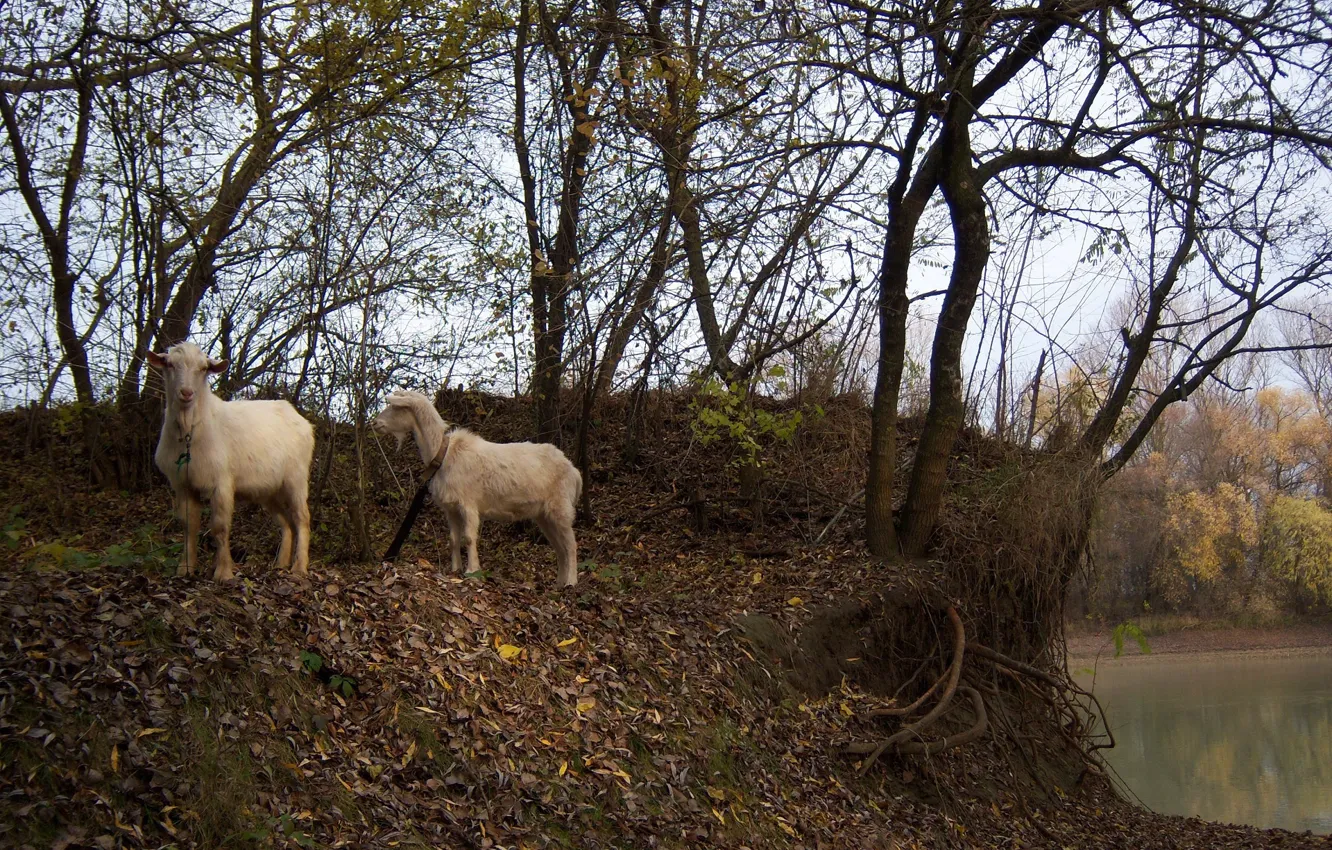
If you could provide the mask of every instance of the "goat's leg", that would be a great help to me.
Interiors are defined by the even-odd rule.
[[[291,566],[292,575],[298,577],[308,576],[309,550],[311,532],[310,513],[307,500],[308,490],[308,482],[304,479],[300,479],[292,485],[287,494],[288,510],[287,520],[294,532],[294,559]]]
[[[179,517],[185,526],[185,534],[181,565],[178,574],[187,575],[192,573],[197,569],[198,551],[198,541],[202,520],[202,504],[192,493],[182,492],[177,496]]]
[[[280,568],[289,567],[292,551],[292,543],[293,527],[288,515],[289,508],[284,502],[280,494],[265,505],[279,524],[281,531],[281,540],[275,564]]]
[[[462,521],[460,516],[454,508],[446,508],[445,512],[450,531],[450,541],[451,569],[454,574],[462,574],[463,570],[461,555]]]
[[[558,580],[560,585],[564,587],[571,587],[576,585],[578,579],[577,570],[577,547],[575,535],[572,528],[572,517],[567,521],[558,523],[555,530],[557,537],[562,542],[556,546],[557,555],[559,559],[559,571]]]
[[[576,541],[571,524],[572,520],[553,516],[545,516],[537,519],[537,524],[556,552],[559,584],[566,587],[573,586],[577,583],[577,566]]]
[[[480,519],[476,508],[462,507],[460,511],[460,517],[461,543],[467,547],[467,565],[468,573],[478,573],[480,569],[479,558],[477,550],[477,541],[479,534]]]
[[[213,493],[211,501],[211,528],[217,547],[215,566],[213,577],[215,581],[229,581],[235,579],[234,566],[229,545],[229,533],[234,511],[234,491],[231,481],[221,481]]]

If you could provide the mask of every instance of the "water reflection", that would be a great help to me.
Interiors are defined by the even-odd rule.
[[[1332,656],[1311,657],[1205,656],[1129,660],[1101,666],[1094,685],[1119,744],[1105,756],[1134,792],[1151,808],[1164,813],[1200,816],[1209,820],[1332,834]]]

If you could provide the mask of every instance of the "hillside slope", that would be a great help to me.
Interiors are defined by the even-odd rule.
[[[846,521],[819,546],[809,542],[835,511],[835,503],[788,504],[756,532],[741,509],[725,508],[725,477],[708,458],[660,440],[633,469],[604,461],[596,475],[598,523],[579,533],[587,563],[576,591],[556,591],[551,549],[521,528],[483,528],[483,576],[463,579],[440,570],[442,522],[425,521],[399,564],[356,566],[317,546],[312,582],[294,582],[252,553],[232,586],[174,574],[166,488],[135,495],[90,490],[78,479],[78,465],[54,450],[36,464],[10,444],[1,469],[9,513],[0,590],[0,845],[20,847],[372,847],[493,848],[1300,847],[1329,846],[1321,839],[1155,816],[1120,801],[1031,694],[991,669],[980,682],[1014,710],[991,724],[1010,723],[1028,745],[1013,749],[998,732],[937,756],[885,756],[862,777],[842,748],[893,728],[865,715],[911,682],[885,619],[929,632],[942,624],[937,568],[927,565],[883,566],[865,556]],[[698,476],[718,507],[705,534],[686,527],[683,510],[660,509],[685,488],[662,471]],[[377,539],[385,539],[403,507],[400,493],[369,518]],[[252,550],[265,552],[273,534],[249,517]],[[834,478],[837,464],[795,465],[783,470]],[[324,504],[324,538],[335,537],[336,500]],[[971,725],[965,707],[943,721],[949,733]],[[830,435],[808,438],[831,456]]]

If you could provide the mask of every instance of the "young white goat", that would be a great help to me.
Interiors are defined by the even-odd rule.
[[[581,474],[556,446],[526,442],[494,444],[469,431],[446,423],[423,394],[400,390],[387,397],[388,407],[371,422],[372,430],[380,436],[394,435],[400,448],[406,436],[412,434],[422,458],[427,464],[443,450],[444,462],[429,484],[433,500],[443,508],[450,526],[452,568],[461,573],[461,546],[466,546],[469,572],[479,571],[477,540],[481,520],[514,521],[533,518],[557,553],[560,585],[571,586],[577,583],[576,542],[572,526],[582,486]]]
[[[224,582],[234,578],[234,566],[229,547],[229,534],[236,497],[260,504],[277,518],[283,530],[277,564],[284,567],[290,564],[294,575],[307,575],[310,519],[307,501],[309,472],[314,448],[314,427],[287,401],[223,400],[213,395],[208,386],[208,374],[221,372],[227,363],[209,358],[197,345],[185,342],[171,346],[165,354],[148,353],[149,363],[162,372],[166,390],[166,412],[154,461],[173,487],[178,515],[186,524],[185,563],[182,573],[192,573],[197,563],[197,535],[200,525],[202,499],[211,503],[211,528],[218,547],[213,579]]]

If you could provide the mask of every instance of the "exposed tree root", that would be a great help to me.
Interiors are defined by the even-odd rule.
[[[979,740],[988,729],[988,717],[982,696],[977,689],[964,685],[959,687],[959,691],[967,695],[970,699],[976,719],[970,728],[962,732],[946,737],[941,740],[929,742],[904,742],[896,747],[897,752],[905,754],[915,754],[932,755]]]
[[[966,646],[965,629],[955,607],[950,605],[946,611],[954,629],[954,648],[953,657],[945,676],[938,681],[947,681],[943,693],[936,705],[921,719],[907,725],[882,742],[874,746],[860,767],[860,774],[865,774],[885,751],[893,747],[897,747],[912,738],[917,738],[947,710],[958,685]],[[926,699],[940,683],[936,682],[922,699],[913,703],[913,709]],[[847,749],[847,753],[860,754],[859,747],[868,745],[856,745]],[[975,698],[980,699],[978,691]]]
[[[894,751],[901,754],[911,754],[932,755],[979,740],[988,729],[988,717],[982,696],[977,689],[964,685],[957,689],[969,697],[976,719],[972,726],[965,731],[934,741],[905,741],[894,744]],[[869,757],[861,768],[862,775],[870,763],[887,747],[888,741],[883,743],[851,744],[844,751],[849,754],[860,754],[869,753]]]
[[[1061,729],[1072,745],[1084,753],[1087,742],[1074,740],[1079,730],[1084,728],[1089,706],[1079,706],[1075,697],[1081,697],[1100,709],[1095,697],[1077,684],[1010,657],[975,641],[967,641],[964,626],[955,608],[949,605],[946,612],[953,626],[954,637],[952,657],[947,668],[924,693],[907,706],[875,709],[866,713],[864,718],[909,717],[938,693],[937,703],[923,716],[905,725],[883,741],[852,743],[843,750],[845,754],[865,757],[858,770],[864,775],[886,751],[906,755],[932,755],[975,742],[990,729],[990,716],[983,691],[988,691],[994,700],[999,700],[1002,692],[991,683],[977,680],[959,687],[967,654],[985,659],[1013,680],[1018,688],[1049,704],[1057,716],[1063,716],[1066,728]],[[966,730],[932,740],[925,740],[925,733],[953,707],[953,697],[960,689],[969,699],[975,720]],[[1025,756],[1010,723],[1008,730]],[[924,668],[923,663],[910,678],[915,679]],[[1090,751],[1108,745],[1092,743]]]
[[[948,670],[938,677],[928,690],[909,705],[901,707],[894,707],[875,709],[864,715],[868,718],[899,716],[907,716],[913,713],[931,697],[947,679],[952,668]]]
[[[971,642],[966,646],[969,651],[1008,669],[1043,682],[1055,690],[1070,720],[1078,721],[1078,712],[1066,697],[1069,692],[1087,699],[1090,704],[1095,705],[1097,714],[1104,718],[1104,711],[1099,701],[1094,694],[1078,685],[1070,679],[1061,680],[1050,674],[1024,663],[1011,658],[977,643]],[[1107,725],[1105,731],[1108,743],[1091,742],[1088,749],[1093,751],[1114,746],[1113,734]]]
[[[973,653],[1010,669],[1039,680],[1061,691],[1068,684],[1060,681],[1053,676],[1027,664],[1013,659],[976,642],[969,642],[966,648]]]

